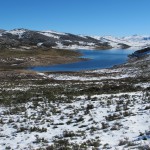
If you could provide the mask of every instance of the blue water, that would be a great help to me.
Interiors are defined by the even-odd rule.
[[[121,64],[126,62],[128,58],[128,55],[133,53],[134,51],[135,50],[119,49],[111,49],[109,50],[76,50],[78,51],[84,55],[80,58],[86,58],[90,59],[86,61],[82,61],[74,63],[66,64],[54,65],[48,66],[34,67],[30,68],[30,70],[39,71],[76,71],[87,70],[100,69],[105,68],[109,68],[115,65]]]

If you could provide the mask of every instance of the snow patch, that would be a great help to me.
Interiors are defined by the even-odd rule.
[[[24,29],[13,29],[15,30],[6,31],[6,33],[10,33],[14,35],[18,35],[20,39],[21,37],[22,39],[22,35],[28,30]]]
[[[59,39],[59,36],[54,35],[52,32],[46,32],[42,31],[44,32],[39,32],[40,34],[50,37],[57,39]]]
[[[132,35],[134,36],[120,37],[121,38],[110,36],[92,36],[90,37],[94,38],[98,40],[101,40],[103,42],[108,42],[112,47],[117,48],[118,48],[122,47],[117,44],[124,44],[128,45],[132,47],[137,47],[141,48],[145,47],[150,46],[150,36],[144,36]]]
[[[35,102],[29,102],[24,104],[23,103],[21,107],[26,109],[20,110],[17,114],[8,113],[12,110],[15,110],[17,106],[5,107],[0,106],[0,113],[2,121],[0,128],[0,140],[1,150],[5,150],[9,145],[13,149],[19,150],[20,149],[35,149],[48,146],[53,143],[53,139],[62,138],[67,139],[71,142],[79,144],[88,140],[96,139],[100,139],[99,149],[103,149],[103,147],[106,143],[110,144],[108,145],[112,150],[119,149],[124,149],[126,145],[119,145],[119,140],[124,140],[141,145],[149,144],[149,138],[144,142],[140,137],[140,133],[145,134],[145,130],[149,133],[149,110],[143,110],[148,105],[142,102],[143,93],[141,92],[136,93],[120,93],[119,95],[111,94],[99,95],[94,101],[83,95],[76,97],[72,103],[55,103],[46,101],[46,100],[36,103],[36,109],[35,106]],[[116,113],[117,102],[121,101],[120,97],[122,97],[125,104],[129,101],[131,102],[128,105],[128,110],[122,110]],[[65,130],[69,133],[74,133],[73,137],[65,137],[64,132]],[[113,120],[109,120],[109,117],[115,114],[119,116],[118,120],[112,117]],[[123,113],[128,112],[128,117]],[[129,95],[126,99],[124,95]],[[88,106],[93,106],[88,110]],[[93,148],[89,146],[89,150]],[[90,98],[95,98],[94,95]],[[112,101],[109,104],[108,101]],[[35,128],[35,130],[31,129]],[[149,137],[148,133],[147,137]]]
[[[48,33],[49,33],[61,35],[68,35],[66,33],[53,31],[51,30],[46,30],[48,31],[43,31],[41,32]]]

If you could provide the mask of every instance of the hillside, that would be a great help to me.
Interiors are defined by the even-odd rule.
[[[146,47],[150,45],[150,36],[140,36],[136,35],[127,37],[121,37],[119,38],[111,36],[103,36],[77,35],[69,33],[64,33],[53,31],[37,31],[25,29],[15,29],[10,31],[4,30],[0,30],[0,49],[7,48],[20,48],[25,47],[29,48],[36,47],[57,48],[62,49],[101,49],[120,48],[139,47],[141,48]]]
[[[0,30],[0,150],[18,150],[22,149],[33,150],[96,150],[100,149],[123,150],[150,150],[150,66],[149,43],[149,38],[133,36],[132,38],[96,37],[68,34],[70,33],[61,33],[53,31],[34,31],[23,29],[17,29],[9,31]],[[134,53],[130,56],[128,61],[124,64],[107,69],[103,69],[74,72],[36,72],[28,70],[25,68],[33,66],[73,62],[79,61],[80,54],[76,52],[67,50],[77,48],[95,48],[99,49],[116,48],[126,48],[130,46],[135,47],[147,47]]]
[[[35,47],[58,48],[62,49],[66,48],[68,49],[85,48],[94,47],[92,48],[106,49],[111,48],[108,43],[104,42],[100,42],[102,41],[96,39],[89,36],[73,35],[75,34],[65,33],[61,33],[53,31],[35,31],[24,29],[13,29],[15,30],[7,31],[2,31],[0,34],[0,48],[21,48],[24,46],[25,46],[29,48]]]
[[[0,72],[0,137],[0,150],[11,149],[19,150],[22,149],[26,149],[61,150],[71,150],[81,149],[85,150],[102,149],[120,150],[124,149],[128,150],[132,149],[137,150],[149,150],[150,136],[150,132],[149,128],[150,122],[150,118],[149,114],[150,106],[150,55],[147,55],[139,57],[131,57],[129,61],[125,64],[108,69],[79,72],[46,72],[44,73],[13,69]]]

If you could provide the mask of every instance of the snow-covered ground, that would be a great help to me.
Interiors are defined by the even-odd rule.
[[[39,31],[45,33],[50,33],[60,35],[66,35],[66,33],[54,31],[52,30],[48,30],[44,31]]]
[[[130,49],[133,49],[138,50],[143,48],[148,47],[150,46],[150,36],[146,35],[145,36],[133,35],[134,36],[121,37],[105,36],[89,36],[95,39],[100,40],[100,42],[105,43],[105,42],[110,43],[108,44],[114,48],[121,48],[121,45],[119,44],[124,44],[130,46]],[[87,46],[78,45],[66,46],[66,47],[61,45],[60,48],[58,44],[57,48],[74,49],[93,49],[95,48],[93,43],[86,43]],[[82,35],[81,37],[85,37],[85,38],[87,37]],[[82,43],[82,42],[83,41],[79,42]]]
[[[28,30],[24,29],[16,29],[12,30],[5,31],[6,33],[10,33],[14,35],[18,35],[20,39],[21,38],[22,38],[23,33],[24,33]]]
[[[35,149],[41,147],[46,147],[55,142],[55,140],[68,139],[70,143],[80,144],[89,140],[94,140],[97,144],[98,149],[106,149],[108,148],[113,150],[118,149],[118,150],[134,148],[137,149],[138,146],[144,146],[150,144],[150,121],[149,110],[150,106],[148,103],[149,96],[144,96],[146,94],[141,91],[137,92],[116,94],[94,95],[90,98],[86,96],[79,96],[74,98],[71,103],[63,103],[59,102],[53,103],[43,99],[43,102],[29,102],[25,104],[18,104],[18,106],[7,107],[7,108],[1,106],[0,109],[1,120],[0,123],[0,149],[3,150],[8,149],[8,148],[17,150],[24,149]],[[92,145],[87,148],[92,149]],[[23,109],[18,110],[19,106]],[[143,100],[143,96],[145,98],[143,102]]]
[[[44,31],[42,32],[38,32],[41,34],[46,36],[51,37],[58,39],[59,39],[59,36],[56,34],[57,35],[53,34],[55,32],[48,31]]]
[[[69,74],[63,73],[65,74],[59,73],[55,74],[51,73],[47,75],[47,72],[46,74],[42,73],[43,74],[39,73],[38,74],[44,77],[49,78],[56,80],[65,80],[63,81],[67,80],[74,81],[72,80],[79,81],[93,81],[97,80],[97,81],[113,79],[115,80],[118,79],[130,78],[128,77],[133,78],[137,77],[137,76],[140,72],[138,68],[119,68],[117,69],[104,69],[88,71],[84,71],[83,75],[79,74],[75,73],[77,74]]]
[[[56,46],[52,48],[66,49],[76,50],[77,49],[94,49],[94,47],[93,43],[88,43],[87,46],[82,46],[82,44],[80,45],[75,45],[65,46],[59,42],[57,42],[57,46]]]
[[[106,36],[91,36],[94,38],[100,40],[104,42],[106,42],[110,43],[111,46],[115,48],[119,48],[119,44],[118,46],[119,42],[120,44],[124,44],[137,48],[135,47],[141,48],[150,46],[150,36],[146,35],[141,36],[139,35],[134,35],[132,36],[122,37]]]

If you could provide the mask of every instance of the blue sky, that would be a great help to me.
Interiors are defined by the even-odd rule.
[[[3,29],[24,28],[38,30],[52,30],[64,32],[68,32],[78,34],[101,35],[106,35],[123,36],[136,34],[145,35],[150,35],[150,0],[1,0],[0,5],[0,28]]]

